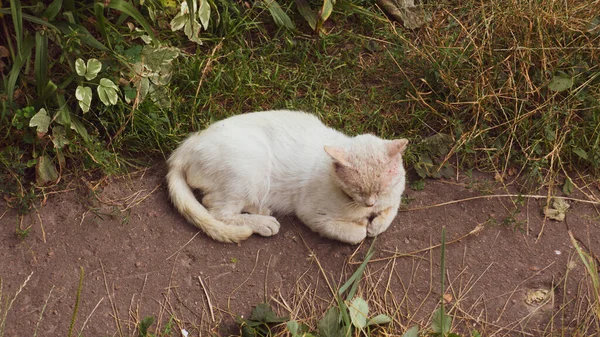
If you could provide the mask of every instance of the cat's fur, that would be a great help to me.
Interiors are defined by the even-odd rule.
[[[279,223],[270,213],[294,214],[314,231],[326,237],[353,244],[360,242],[367,236],[374,236],[386,230],[396,216],[405,186],[405,171],[402,164],[402,156],[408,143],[407,139],[385,140],[369,134],[349,137],[322,124],[316,116],[302,112],[282,110],[250,113],[231,117],[213,124],[204,131],[193,134],[180,145],[168,159],[169,171],[167,177],[170,197],[175,206],[188,220],[214,239],[223,242],[240,242],[255,233],[265,236],[276,235],[279,230]],[[192,187],[203,192],[202,204],[193,196]]]

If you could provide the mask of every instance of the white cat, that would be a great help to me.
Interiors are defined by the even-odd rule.
[[[367,236],[374,236],[386,230],[396,216],[405,186],[405,170],[402,164],[402,156],[408,144],[407,139],[385,140],[369,134],[349,137],[324,125],[317,117],[303,112],[281,110],[241,114],[215,123],[201,132],[192,134],[173,153],[168,160],[169,170],[167,177],[170,197],[177,209],[192,223],[214,239],[223,242],[240,242],[254,233],[269,237],[278,233],[280,224],[270,213],[294,214],[314,231],[326,237],[353,244],[359,243]],[[201,204],[194,196],[192,188],[201,190],[204,196]]]

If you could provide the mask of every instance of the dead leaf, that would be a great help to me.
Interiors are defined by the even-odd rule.
[[[550,298],[551,294],[550,290],[546,289],[537,289],[535,290],[529,290],[526,295],[524,300],[527,305],[534,306],[539,306],[545,304],[546,300]]]
[[[566,200],[562,198],[554,198],[552,202],[552,207],[548,207],[544,209],[544,215],[549,218],[558,221],[564,221],[566,214],[567,210],[570,208],[570,204]]]
[[[425,12],[421,5],[415,5],[414,0],[377,0],[376,3],[394,20],[402,23],[404,27],[411,29],[415,29],[420,27],[431,20],[431,15]]]
[[[448,293],[445,293],[443,297],[445,305],[446,304],[448,304],[452,302],[453,298],[452,294]]]
[[[6,47],[2,46],[0,46],[0,58],[5,58],[9,57],[10,54],[8,49]]]
[[[58,180],[59,175],[54,163],[53,163],[51,158],[47,155],[43,155],[38,158],[38,161],[36,167],[36,181],[38,185],[43,186],[51,182],[54,182]]]

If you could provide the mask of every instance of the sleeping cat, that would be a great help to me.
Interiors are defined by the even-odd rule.
[[[296,111],[281,110],[241,114],[215,123],[203,131],[190,136],[175,150],[168,160],[169,171],[167,177],[170,197],[175,206],[184,217],[215,240],[226,242],[240,242],[254,233],[265,236],[278,234],[280,223],[270,214],[294,214],[311,229],[325,237],[353,244],[359,243],[367,236],[374,236],[386,230],[396,216],[405,186],[405,171],[402,164],[402,156],[408,144],[407,139],[385,140],[369,134],[350,137],[324,125],[315,115]],[[191,189],[201,189],[204,196],[200,204]]]

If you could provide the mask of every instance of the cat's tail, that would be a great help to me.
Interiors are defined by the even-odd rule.
[[[249,226],[238,226],[228,225],[214,218],[208,211],[196,198],[186,181],[182,167],[177,164],[175,160],[169,160],[169,171],[167,175],[167,179],[170,198],[177,209],[187,220],[203,231],[212,238],[218,241],[232,243],[236,243],[246,239],[254,233]]]

